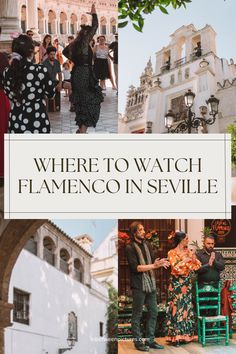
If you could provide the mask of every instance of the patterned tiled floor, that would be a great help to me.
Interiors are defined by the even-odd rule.
[[[166,344],[165,338],[158,338],[158,343],[164,345],[164,349],[158,350],[150,349],[149,352],[151,354],[159,353],[157,354],[223,354],[221,353],[228,354],[236,354],[236,337],[234,334],[234,339],[231,339],[229,346],[225,346],[223,342],[217,345],[212,344],[207,346],[203,348],[200,344],[196,342],[181,346],[177,348],[173,346]],[[118,354],[139,354],[140,351],[135,350],[133,343],[130,341],[120,341],[119,344]]]
[[[100,117],[96,128],[89,128],[87,133],[117,133],[118,123],[118,96],[116,95],[116,91],[109,87],[108,87],[102,104]],[[64,90],[61,93],[61,112],[49,113],[49,118],[51,123],[52,133],[75,133],[77,129],[74,118],[75,118],[75,113],[69,112],[69,102],[68,98],[64,97]]]

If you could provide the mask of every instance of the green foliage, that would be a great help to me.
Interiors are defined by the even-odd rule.
[[[119,27],[122,28],[126,26],[131,19],[133,26],[137,31],[142,32],[144,24],[144,19],[143,15],[152,13],[155,9],[159,9],[163,14],[168,14],[167,7],[171,5],[175,9],[182,7],[186,8],[186,4],[191,3],[193,0],[139,0],[141,1],[133,0],[119,0],[119,20],[121,20],[119,23]]]
[[[192,243],[190,243],[190,246],[193,246],[196,250],[200,250],[201,247],[200,246],[198,243],[198,241],[192,241]]]
[[[204,227],[204,228],[201,232],[203,237],[211,236],[213,233],[211,228],[209,227]]]
[[[233,167],[236,168],[236,124],[232,124],[227,127],[227,132],[231,134],[231,159]]]
[[[204,227],[202,231],[201,229],[202,236],[202,240],[201,238],[202,245],[199,245],[198,241],[191,241],[193,242],[189,245],[192,246],[197,250],[200,250],[203,245],[204,241],[204,237],[208,236],[213,235],[212,229],[209,227]]]
[[[107,334],[108,338],[107,347],[107,354],[111,354],[118,353],[118,301],[118,294],[116,289],[110,284],[109,287],[108,291],[109,297],[109,303],[107,311]]]

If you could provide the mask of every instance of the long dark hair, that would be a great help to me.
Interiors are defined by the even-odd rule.
[[[46,47],[46,39],[50,37],[51,39],[51,35],[47,34],[47,36],[46,34],[43,40],[43,44],[42,44],[45,49]],[[51,40],[49,44],[48,45],[48,46],[52,46]]]
[[[175,232],[175,233],[173,237],[173,248],[177,247],[180,242],[184,239],[185,239],[186,235],[186,233],[182,231],[179,231]]]
[[[90,31],[92,27],[88,25],[81,25],[81,29],[78,34],[74,41],[70,44],[71,56],[73,61],[81,52],[81,45],[88,31]]]
[[[6,68],[9,67],[9,63],[8,54],[4,52],[0,52],[0,89],[3,89],[3,73]]]
[[[22,86],[23,80],[25,77],[25,72],[24,68],[28,58],[31,56],[34,51],[34,45],[32,40],[29,36],[25,35],[20,35],[19,37],[13,40],[12,45],[12,52],[18,53],[22,58],[20,60],[16,59],[13,58],[13,59],[9,68],[9,73],[11,80],[11,89],[13,92],[17,100],[20,101],[22,97]]]

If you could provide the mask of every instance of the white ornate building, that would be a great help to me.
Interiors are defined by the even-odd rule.
[[[117,247],[118,235],[116,228],[112,230],[98,247],[93,254],[93,258],[91,264],[91,273],[94,278],[98,281],[104,284],[110,284],[118,290],[118,256]]]
[[[90,24],[91,20],[91,16],[86,13],[91,11],[91,5],[95,1],[91,0],[9,0],[1,0],[0,13],[0,25],[2,29],[1,44],[3,46],[5,41],[10,41],[10,33],[22,31],[24,34],[27,29],[31,29],[36,33],[35,38],[40,37],[36,35],[39,34],[41,38],[48,33],[62,41],[67,43],[66,36],[76,34],[79,29],[81,24]],[[117,30],[117,17],[118,11],[117,6],[117,0],[95,0],[99,22],[99,26],[97,34],[105,34],[108,42],[112,40],[114,35]]]
[[[11,277],[9,292],[9,301],[14,304],[11,321],[13,325],[5,330],[5,354],[58,354],[60,348],[68,348],[67,339],[74,337],[75,344],[70,353],[102,354],[106,353],[106,316],[108,301],[108,294],[107,287],[100,283],[91,276],[91,263],[92,255],[80,245],[80,240],[72,239],[51,222],[46,222],[30,239],[18,258]]]
[[[156,60],[155,71],[153,72],[150,60],[140,78],[140,86],[136,88],[131,86],[128,94],[125,114],[119,119],[119,133],[166,133],[165,120],[164,118],[169,109],[175,114],[175,126],[179,123],[186,114],[186,108],[184,104],[184,95],[189,89],[196,94],[194,102],[193,109],[197,116],[201,116],[202,106],[206,106],[206,101],[213,94],[220,100],[218,117],[213,125],[207,127],[208,133],[214,133],[225,132],[227,125],[235,121],[236,113],[236,66],[231,58],[229,62],[226,59],[217,57],[216,42],[216,34],[213,28],[209,24],[198,31],[192,24],[178,28],[172,35],[170,43],[156,53]],[[201,106],[201,112],[198,110]]]

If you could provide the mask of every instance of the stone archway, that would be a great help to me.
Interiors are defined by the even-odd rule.
[[[0,336],[0,354],[4,354],[4,329],[9,326],[11,326],[11,312],[13,305],[8,302],[8,297],[9,285],[12,272],[17,259],[20,253],[28,240],[31,236],[46,220],[3,220],[3,186],[0,189],[0,213],[1,217],[0,222],[0,257],[1,261],[0,266]]]

